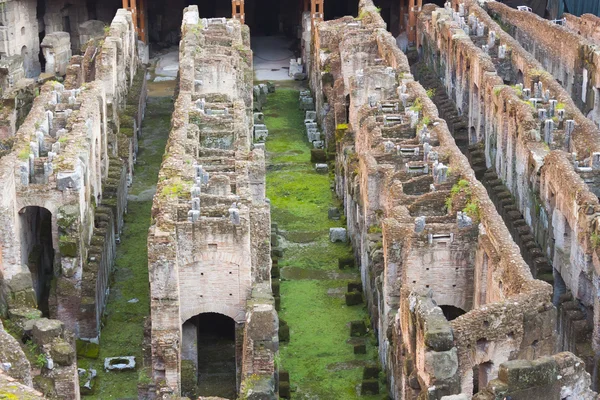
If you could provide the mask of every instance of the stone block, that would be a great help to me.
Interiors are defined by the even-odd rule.
[[[282,382],[289,382],[290,380],[289,373],[287,370],[281,369],[279,371],[279,381]]]
[[[376,365],[368,365],[364,367],[363,371],[363,375],[362,379],[365,380],[374,379],[378,379],[380,370],[378,366]]]
[[[274,278],[271,282],[272,292],[274,296],[280,296],[280,281],[278,278]]]
[[[76,358],[75,355],[75,351],[71,345],[63,339],[59,338],[54,340],[51,345],[50,352],[53,361],[59,365],[66,366],[73,364]]]
[[[361,383],[361,394],[362,396],[369,395],[374,395],[379,394],[379,381],[374,379],[369,379],[371,380],[363,380]]]
[[[312,148],[311,151],[311,162],[316,163],[322,164],[326,163],[327,159],[327,155],[324,149],[320,149]]]
[[[339,220],[341,216],[341,214],[339,208],[335,207],[330,207],[328,211],[328,218],[331,220]]]
[[[345,302],[347,306],[351,306],[358,305],[363,303],[363,300],[362,293],[358,292],[349,292],[345,293]]]
[[[282,398],[289,399],[291,394],[290,389],[290,385],[289,381],[285,382],[280,381],[279,388],[279,396]]]
[[[558,372],[558,366],[553,357],[542,357],[533,361],[519,360],[508,361],[500,365],[498,374],[498,378],[509,386],[511,391],[515,391],[538,386],[550,385],[555,382]]]
[[[356,354],[366,354],[366,344],[364,343],[354,343],[353,346],[353,353]]]
[[[425,370],[433,377],[437,380],[447,380],[452,378],[457,374],[458,368],[458,358],[456,348],[452,348],[451,350],[438,352],[436,351],[425,351]]]
[[[286,322],[280,319],[279,324],[279,342],[282,343],[289,342],[290,338],[290,331],[289,327]]]
[[[39,346],[50,344],[53,340],[62,336],[64,329],[64,325],[61,321],[57,320],[51,320],[46,318],[42,318],[35,321],[32,331],[33,341]]]
[[[339,242],[345,243],[347,240],[347,233],[345,228],[330,228],[329,234],[329,238],[332,243]]]
[[[267,85],[268,93],[274,93],[276,90],[275,84],[273,82],[269,81],[265,84]]]
[[[273,264],[271,270],[271,277],[274,278],[280,278],[280,268],[277,264]]]
[[[327,173],[328,171],[328,165],[324,163],[319,163],[315,164],[315,171],[318,173]]]
[[[99,356],[100,345],[92,342],[80,340],[78,339],[76,343],[77,355],[80,357],[90,358],[93,359],[97,359]]]
[[[366,335],[367,331],[367,329],[364,321],[360,320],[356,320],[358,321],[351,321],[350,324],[350,336],[353,337],[358,337]]]
[[[352,282],[348,282],[347,287],[348,292],[363,292],[363,288],[362,283],[361,281],[350,281]]]
[[[355,264],[355,260],[353,255],[349,255],[344,257],[340,257],[338,260],[338,269],[354,268]]]
[[[301,81],[305,80],[307,76],[306,75],[305,73],[302,73],[298,72],[300,73],[295,73],[293,77],[295,81]]]
[[[283,257],[283,249],[279,247],[275,247],[271,249],[271,255],[272,257],[276,257],[280,258]]]

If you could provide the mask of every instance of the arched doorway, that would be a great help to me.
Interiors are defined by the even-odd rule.
[[[182,327],[182,370],[181,377],[182,395],[194,398],[201,396],[216,396],[235,400],[237,396],[236,332],[236,323],[232,318],[218,313],[201,313],[187,320]]]
[[[52,238],[52,215],[50,211],[45,208],[36,206],[27,206],[19,211],[21,250],[21,260],[23,265],[27,265],[31,273],[33,284],[33,288],[36,294],[38,307],[42,312],[44,316],[49,316],[49,310],[48,301],[51,283],[54,276],[54,250]]]

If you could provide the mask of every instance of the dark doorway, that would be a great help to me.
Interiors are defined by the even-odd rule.
[[[19,212],[21,229],[21,253],[22,263],[28,266],[32,276],[33,286],[37,299],[38,307],[42,312],[45,317],[49,316],[48,298],[49,298],[51,282],[54,275],[54,250],[52,240],[52,215],[46,208],[34,206],[29,206],[24,208]]]
[[[441,306],[440,307],[445,317],[448,321],[451,321],[462,315],[466,313],[463,309],[450,305],[443,305]]]
[[[236,342],[236,329],[234,320],[224,315],[215,313],[203,313],[189,319],[183,326],[182,357],[187,363],[188,368],[184,372],[184,362],[182,362],[182,393],[195,399],[199,396],[216,396],[231,399],[235,399],[237,395]],[[194,378],[196,379],[195,383],[190,381],[189,376],[193,375],[189,369],[196,369]]]
[[[324,3],[324,20],[331,20],[346,16],[351,16],[358,17],[358,1],[336,0],[325,0]]]
[[[473,394],[475,394],[484,389],[485,389],[490,379],[491,369],[492,371],[493,363],[489,361],[473,366]]]

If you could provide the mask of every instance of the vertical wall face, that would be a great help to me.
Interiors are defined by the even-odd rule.
[[[487,7],[491,15],[499,21],[516,40],[519,44],[540,62],[544,69],[554,76],[570,95],[577,106],[584,115],[600,126],[600,110],[597,97],[600,86],[600,53],[595,46],[600,35],[597,34],[598,19],[591,16],[583,19],[568,15],[566,26],[559,25],[530,13],[517,11],[498,2],[490,2]]]
[[[136,46],[131,15],[123,9],[117,15],[111,26],[111,33],[106,40],[106,46],[92,49],[102,56],[102,64],[82,60],[69,70],[69,74],[77,74],[76,69],[99,69],[97,74],[88,74],[87,79],[67,79],[67,87],[57,82],[46,83],[35,100],[31,111],[16,135],[12,153],[0,159],[0,169],[6,178],[6,190],[0,194],[4,218],[2,248],[2,270],[5,286],[4,307],[13,308],[39,306],[45,314],[63,321],[66,327],[82,338],[95,338],[99,335],[100,319],[106,300],[106,292],[115,252],[115,241],[119,233],[127,183],[123,165],[117,157],[119,150],[118,137],[129,148],[131,139],[109,129],[109,120],[118,125],[117,110],[137,69]],[[105,90],[105,82],[93,80],[93,76],[117,75],[123,79],[109,97]],[[37,300],[30,298],[28,289],[12,283],[31,270]],[[40,274],[38,265],[48,265],[49,274]],[[108,48],[116,49],[115,42],[123,43],[118,51],[111,54]],[[43,210],[44,216],[31,210]]]
[[[263,149],[251,149],[252,116],[252,67],[248,28],[235,20],[215,19],[200,19],[196,5],[184,11],[180,51],[179,92],[173,116],[173,124],[153,206],[155,221],[148,238],[151,291],[153,374],[158,383],[178,394],[181,389],[181,360],[195,356],[188,343],[194,335],[185,321],[210,313],[217,313],[236,321],[237,367],[242,387],[245,378],[254,374],[268,381],[266,396],[274,397],[276,392],[272,380],[274,373],[274,355],[277,350],[277,319],[270,287],[270,210],[265,198],[265,170]]]
[[[538,61],[505,32],[475,2],[466,2],[457,13],[428,7],[419,18],[419,38],[424,62],[441,78],[455,103],[468,112],[469,129],[475,129],[476,141],[482,142],[487,166],[495,171],[500,180],[489,181],[488,190],[492,193],[501,193],[495,188],[503,183],[514,199],[516,207],[531,228],[531,232],[512,226],[512,233],[534,273],[545,275],[540,256],[545,256],[553,268],[555,279],[554,304],[565,303],[560,309],[558,326],[561,337],[561,349],[571,350],[579,339],[571,331],[570,298],[563,295],[567,289],[575,299],[589,323],[582,322],[580,337],[589,337],[596,323],[591,323],[596,300],[593,255],[594,251],[589,241],[596,224],[591,211],[598,208],[595,179],[597,166],[593,162],[599,147],[600,132],[577,108],[569,95]],[[589,364],[593,359],[593,353],[579,353]],[[507,208],[504,217],[508,224],[511,219]],[[566,157],[564,151],[572,152],[572,157]],[[461,11],[466,22],[461,22]]]
[[[12,56],[21,56],[26,77],[30,78],[38,76],[40,72],[40,64],[38,59],[38,55],[40,50],[40,44],[38,35],[37,0],[30,0],[20,1],[11,0],[0,3],[2,7],[0,10],[0,58],[4,58]]]

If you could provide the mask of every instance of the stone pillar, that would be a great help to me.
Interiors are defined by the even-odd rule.
[[[41,44],[42,49],[46,62],[46,73],[54,74],[64,76],[66,72],[72,54],[71,50],[70,35],[66,32],[54,32],[45,36]]]

